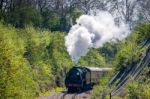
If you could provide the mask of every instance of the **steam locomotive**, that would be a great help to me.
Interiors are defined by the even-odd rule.
[[[71,68],[67,74],[65,80],[65,85],[68,90],[68,92],[80,91],[86,88],[93,88],[93,85],[98,84],[100,78],[103,74],[112,70],[111,68],[106,68],[90,67],[78,67],[74,66],[76,67]]]

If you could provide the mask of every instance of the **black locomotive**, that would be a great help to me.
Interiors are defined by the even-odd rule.
[[[88,87],[88,89],[93,87],[93,85],[98,84],[100,78],[104,73],[113,70],[110,68],[106,68],[90,67],[74,67],[70,69],[66,76],[65,81],[65,85],[68,89],[68,92],[76,91],[80,91],[86,88],[87,89]]]

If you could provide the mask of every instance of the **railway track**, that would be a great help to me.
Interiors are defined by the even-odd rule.
[[[50,95],[43,97],[38,98],[41,99],[90,99],[91,94],[91,90],[89,90],[84,92],[78,93],[73,93],[61,92],[57,92],[53,93]]]

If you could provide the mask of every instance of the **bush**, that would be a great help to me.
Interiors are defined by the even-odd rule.
[[[128,89],[128,93],[126,98],[129,99],[149,99],[150,95],[150,85],[149,84],[145,85],[146,84],[142,85],[144,84],[138,84],[140,83],[134,81],[130,83],[130,85],[129,83],[127,87]]]
[[[56,86],[55,81],[58,75],[60,81],[58,82],[62,84],[65,74],[65,72],[63,72],[73,65],[64,45],[64,34],[62,33],[53,33],[46,31],[42,31],[38,29],[34,29],[32,26],[28,26],[27,25],[25,29],[17,29],[11,26],[6,26],[0,23],[0,80],[0,97],[3,99],[7,98],[32,99],[37,96],[40,94],[38,93],[44,92],[51,89]]]
[[[23,97],[31,98],[35,96],[36,89],[34,80],[33,79],[31,71],[30,73],[31,68],[28,62],[23,56],[23,52],[25,51],[24,46],[24,41],[18,37],[16,29],[10,26],[9,27],[3,26],[1,23],[0,26],[0,80],[0,97],[3,98],[12,98],[10,97],[19,98],[25,98]]]
[[[96,67],[94,66],[102,67],[106,67],[105,59],[104,58],[98,51],[99,50],[93,49],[91,50],[90,50],[86,56],[82,56],[81,59],[80,59],[78,64],[82,66],[93,66]]]

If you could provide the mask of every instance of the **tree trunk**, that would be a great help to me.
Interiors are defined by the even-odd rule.
[[[4,0],[1,0],[0,3],[0,11],[2,11],[3,4]]]

